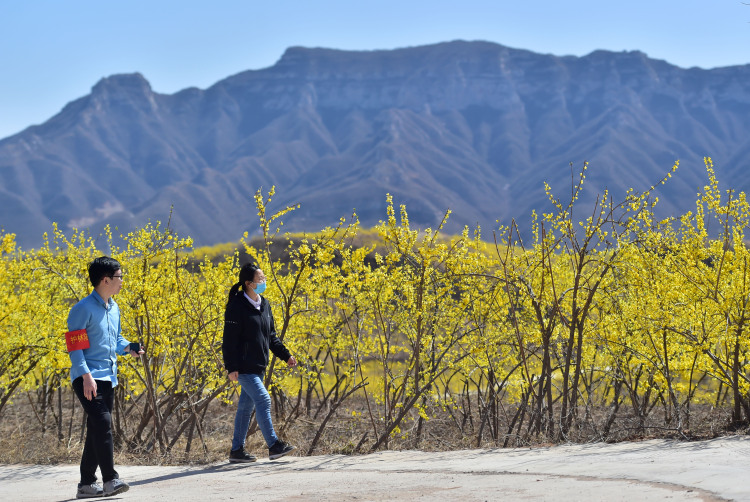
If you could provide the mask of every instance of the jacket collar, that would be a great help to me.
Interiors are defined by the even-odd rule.
[[[243,293],[235,295],[234,302],[241,304],[243,308],[245,308],[255,312],[259,312],[250,302]],[[261,299],[260,312],[263,312],[265,310],[265,306],[269,302],[261,295]]]

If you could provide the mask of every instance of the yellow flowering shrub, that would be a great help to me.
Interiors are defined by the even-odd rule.
[[[101,242],[76,231],[67,236],[55,227],[38,250],[18,250],[13,234],[0,234],[0,377],[0,413],[20,393],[27,392],[41,409],[52,404],[51,394],[68,385],[68,360],[62,335],[69,307],[91,291],[85,266],[95,257],[107,253],[121,262],[126,280],[116,299],[121,309],[124,337],[146,346],[144,358],[121,360],[114,433],[132,448],[167,453],[178,447],[190,452],[193,440],[204,441],[203,424],[211,402],[231,402],[237,389],[226,378],[221,355],[223,316],[228,290],[238,277],[240,250],[257,262],[265,272],[277,333],[299,361],[297,370],[273,359],[265,378],[286,424],[302,418],[316,430],[306,452],[314,452],[336,416],[362,426],[360,442],[350,450],[385,448],[398,441],[417,445],[439,415],[477,443],[520,444],[537,435],[559,441],[587,436],[609,437],[620,418],[642,429],[653,423],[682,433],[690,428],[691,406],[704,403],[729,407],[735,424],[750,419],[749,341],[750,255],[745,241],[750,211],[745,195],[719,189],[710,159],[706,159],[707,185],[697,199],[695,212],[661,220],[655,217],[654,188],[673,176],[677,163],[661,181],[640,195],[630,190],[619,203],[606,191],[577,219],[587,165],[573,184],[570,200],[562,201],[546,186],[552,210],[531,216],[531,237],[523,240],[517,223],[497,229],[489,239],[476,228],[451,237],[442,232],[450,211],[435,228],[412,229],[407,210],[388,197],[385,219],[373,229],[361,230],[355,214],[333,227],[292,234],[282,233],[283,218],[296,207],[269,212],[274,192],[255,194],[260,230],[251,242],[247,233],[237,245],[213,246],[196,254],[191,241],[158,224],[144,226],[116,241],[109,231]],[[608,410],[604,417],[594,416],[594,410]]]

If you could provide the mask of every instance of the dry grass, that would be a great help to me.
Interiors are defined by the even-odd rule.
[[[60,438],[53,417],[48,418],[46,431],[29,400],[19,399],[7,407],[0,418],[0,463],[42,464],[79,463],[82,447],[82,414],[79,408],[63,418],[64,430]],[[401,426],[402,432],[390,439],[387,448],[396,450],[417,449],[428,451],[445,451],[483,447],[502,447],[508,438],[508,446],[546,446],[561,440],[544,434],[526,435],[528,421],[520,429],[507,436],[510,417],[500,417],[498,430],[494,432],[485,425],[480,438],[478,417],[453,415],[441,410],[428,410],[434,418],[422,423],[422,433],[417,435],[419,423],[413,420]],[[593,410],[581,426],[572,430],[565,440],[570,442],[633,441],[655,438],[702,439],[748,431],[729,427],[730,410],[695,405],[691,411],[690,427],[679,431],[664,425],[664,419],[656,409],[644,427],[624,410],[607,437],[603,437],[597,425],[603,423],[608,409]],[[206,416],[202,439],[194,438],[190,450],[186,452],[186,441],[180,440],[171,452],[163,453],[132,446],[119,437],[114,459],[117,465],[163,465],[212,463],[226,459],[231,443],[235,406],[214,402]],[[367,453],[374,442],[373,427],[364,402],[351,401],[348,408],[342,407],[328,424],[312,454],[348,454]],[[278,436],[299,447],[297,455],[306,455],[322,421],[324,410],[316,418],[313,413],[285,420],[284,415],[289,410],[276,410],[273,414]],[[260,432],[256,432],[248,437],[246,449],[262,459],[268,453]]]

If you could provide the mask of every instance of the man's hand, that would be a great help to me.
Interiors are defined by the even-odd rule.
[[[293,357],[295,356],[290,356],[290,357],[287,362],[288,366],[293,368],[294,367],[297,365],[297,360]]]
[[[88,400],[92,400],[96,396],[96,392],[97,388],[96,382],[91,374],[92,373],[88,373],[83,375],[83,391],[84,395]]]
[[[135,358],[139,358],[140,356],[141,355],[145,353],[145,350],[143,346],[138,342],[132,342],[129,347],[131,356]]]
[[[238,379],[238,371],[236,371],[228,373],[228,377],[231,381],[235,381],[235,383]]]

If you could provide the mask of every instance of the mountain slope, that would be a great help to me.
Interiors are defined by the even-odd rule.
[[[258,226],[252,197],[257,189],[277,186],[273,209],[300,202],[302,207],[287,217],[285,229],[315,231],[355,212],[366,226],[385,218],[385,193],[392,193],[397,204],[405,203],[415,227],[435,226],[451,208],[449,231],[480,224],[487,235],[499,222],[528,221],[529,211],[547,208],[542,182],[547,180],[561,197],[569,191],[570,170],[590,161],[584,204],[606,187],[617,195],[630,187],[643,191],[656,181],[679,159],[681,170],[659,194],[661,211],[674,214],[693,208],[695,192],[706,183],[702,156],[713,156],[719,176],[741,191],[750,188],[750,65],[709,70],[679,68],[637,52],[595,52],[584,57],[541,55],[487,42],[456,42],[388,51],[357,52],[291,47],[273,67],[233,75],[204,90],[190,88],[171,95],[156,94],[141,74],[114,76],[100,80],[89,95],[72,102],[47,122],[0,141],[0,224],[25,246],[36,246],[54,221],[65,227],[89,228],[95,233],[108,222],[123,232],[149,221],[166,221],[173,206],[171,225],[200,244],[234,240]]]

